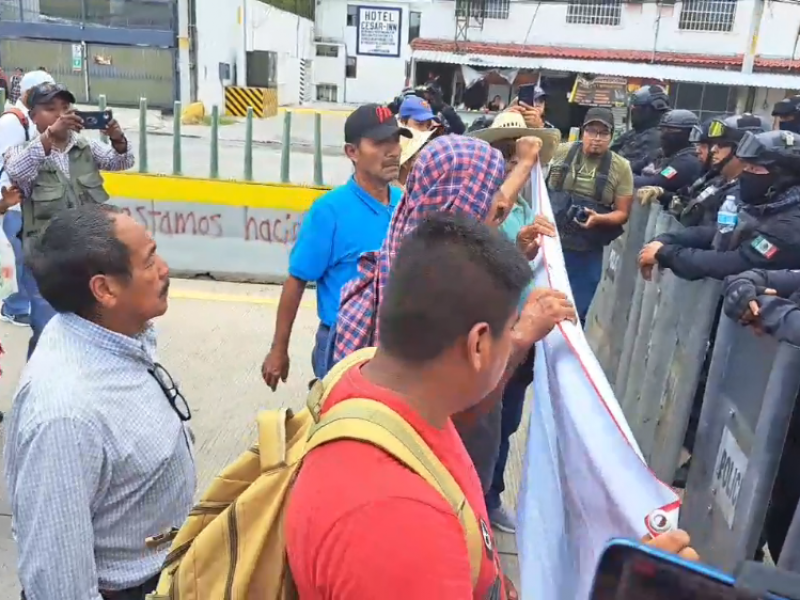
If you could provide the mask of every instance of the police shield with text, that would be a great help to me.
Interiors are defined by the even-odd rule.
[[[629,101],[630,111],[630,123],[632,128],[617,139],[610,149],[630,161],[634,174],[639,174],[643,168],[651,163],[656,159],[661,143],[658,128],[663,113],[671,109],[668,97],[664,89],[656,85],[648,85],[641,88],[632,94]]]

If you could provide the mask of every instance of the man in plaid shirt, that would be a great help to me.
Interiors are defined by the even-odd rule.
[[[21,83],[24,73],[24,71],[20,68],[16,68],[10,82],[9,95],[9,103],[14,104],[20,99],[21,93]]]

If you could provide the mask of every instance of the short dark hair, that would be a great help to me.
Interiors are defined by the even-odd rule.
[[[389,354],[405,361],[416,363],[434,359],[468,333],[476,323],[487,322],[495,338],[500,336],[508,320],[517,309],[522,293],[533,277],[530,266],[520,251],[501,233],[469,217],[445,213],[437,213],[425,219],[403,242],[393,263],[379,311],[380,346]]]
[[[26,264],[31,270],[42,296],[58,313],[74,313],[84,317],[93,316],[96,300],[89,286],[90,279],[99,274],[129,278],[131,274],[129,248],[115,236],[115,216],[122,212],[114,206],[91,204],[59,211],[52,219],[45,230],[31,246],[26,254]]]

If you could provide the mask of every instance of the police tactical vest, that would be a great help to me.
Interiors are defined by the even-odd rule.
[[[107,202],[110,198],[103,185],[103,178],[94,160],[89,142],[85,139],[79,138],[68,152],[70,176],[66,176],[49,160],[44,161],[33,184],[32,190],[29,198],[25,198],[22,204],[23,221],[22,234],[24,242],[42,233],[53,216],[62,209],[75,207],[90,203],[99,204]]]

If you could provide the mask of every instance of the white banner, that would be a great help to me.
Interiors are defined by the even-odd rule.
[[[400,57],[400,49],[402,26],[402,9],[394,8],[359,6],[358,11],[357,38],[357,55]]]
[[[533,388],[533,401],[518,509],[518,544],[522,585],[520,592],[522,598],[587,600],[600,552],[611,537],[641,538],[648,533],[651,513],[660,509],[668,527],[677,527],[680,500],[672,489],[655,478],[646,465],[609,383],[578,325],[563,323],[537,344]],[[535,264],[535,286],[555,288],[571,295],[559,239],[545,238]],[[531,200],[535,211],[554,220],[541,169],[538,165],[532,176]]]

